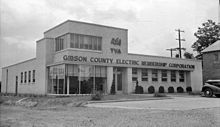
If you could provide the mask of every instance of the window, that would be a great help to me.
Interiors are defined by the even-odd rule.
[[[161,74],[162,72],[162,82],[167,82],[167,71],[166,70],[162,70]]]
[[[184,71],[179,71],[179,82],[184,82],[185,78],[184,77]]]
[[[31,82],[31,71],[29,71],[28,74],[28,82]]]
[[[132,68],[132,75],[137,75],[137,68]]]
[[[32,79],[33,81],[31,82],[35,82],[35,70],[34,69],[32,75]]]
[[[23,72],[21,72],[21,83],[23,83]]]
[[[97,44],[99,52],[100,50],[101,52],[101,38],[98,38]]]
[[[176,82],[176,71],[171,71],[171,82]]]
[[[27,79],[27,72],[25,72],[24,79],[24,83],[26,83]]]
[[[148,81],[148,73],[147,69],[142,69],[142,81]]]
[[[152,70],[152,81],[158,81],[158,70]]]
[[[66,40],[66,35],[56,38],[55,39],[55,51],[59,51],[64,49],[64,43]]]
[[[70,35],[70,47],[73,48],[78,48],[83,49],[94,50],[101,51],[102,49],[102,39],[101,37],[86,35],[82,35],[73,33],[71,34]]]
[[[137,68],[132,68],[132,81],[137,81],[138,77],[137,79]]]

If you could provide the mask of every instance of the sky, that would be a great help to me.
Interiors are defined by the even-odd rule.
[[[36,41],[43,38],[43,32],[69,19],[72,20],[80,21],[117,27],[128,29],[128,52],[130,53],[165,56],[170,57],[170,52],[165,49],[171,48],[178,48],[178,42],[176,39],[178,35],[175,29],[180,29],[185,31],[181,34],[181,38],[183,38],[187,41],[182,42],[182,47],[186,48],[186,51],[193,53],[191,46],[196,40],[194,34],[202,23],[203,23],[210,19],[218,23],[218,0],[0,0],[0,81],[1,79],[1,68],[13,64],[36,57]]]

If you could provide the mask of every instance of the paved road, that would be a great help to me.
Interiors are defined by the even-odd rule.
[[[210,98],[200,97],[194,96],[196,97],[187,96],[185,97],[173,97],[173,99],[157,100],[136,101],[119,102],[103,103],[94,103],[86,105],[89,107],[114,108],[118,108],[135,109],[150,109],[169,110],[186,110],[204,108],[209,108],[220,107],[220,98]]]

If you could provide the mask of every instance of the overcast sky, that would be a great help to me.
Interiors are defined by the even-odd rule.
[[[128,29],[128,48],[130,53],[165,56],[170,57],[170,52],[166,51],[167,48],[176,48],[178,45],[178,41],[174,40],[177,38],[177,32],[174,30],[180,28],[186,32],[181,35],[186,41],[181,44],[190,52],[192,52],[191,45],[196,39],[193,34],[196,32],[198,27],[209,19],[218,22],[218,0],[0,0],[0,27],[1,31],[0,35],[0,68],[25,60],[36,57],[36,41],[42,38],[45,31],[69,19],[72,20],[82,21]],[[0,72],[0,81],[1,79],[1,70]]]

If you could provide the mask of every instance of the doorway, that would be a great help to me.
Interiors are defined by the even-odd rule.
[[[16,76],[15,89],[15,95],[17,95],[18,91],[18,76]]]
[[[113,68],[113,79],[115,83],[116,93],[121,94],[122,94],[122,85],[123,83],[122,78],[123,68],[122,68],[116,67],[118,68]]]

